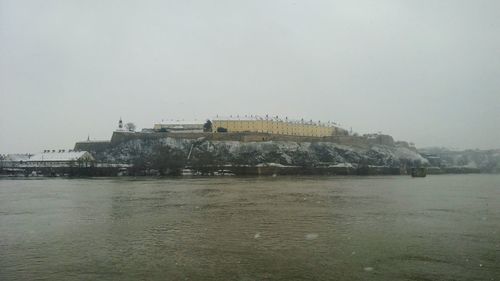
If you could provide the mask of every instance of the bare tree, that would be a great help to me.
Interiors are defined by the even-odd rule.
[[[212,122],[209,120],[207,120],[205,124],[203,126],[203,131],[206,132],[212,132]]]
[[[127,129],[129,131],[134,132],[136,129],[136,125],[134,123],[130,122],[125,124],[125,129]]]

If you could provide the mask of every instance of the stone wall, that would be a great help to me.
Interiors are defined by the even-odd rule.
[[[369,134],[371,135],[366,135],[364,136],[368,141],[370,144],[374,144],[390,146],[395,146],[395,142],[392,136],[388,135],[378,134]]]
[[[234,133],[177,133],[165,132],[145,133],[135,132],[137,133],[125,132],[114,132],[111,141],[111,145],[114,145],[136,139],[146,140],[148,139],[152,140],[156,139],[167,138],[165,137],[180,139],[194,139],[205,138],[206,140],[221,141],[259,142],[262,141],[278,141],[301,142],[331,142],[348,146],[362,147],[364,148],[368,147],[371,143],[367,138],[356,136],[340,136],[318,137],[280,135],[264,133],[252,133],[248,132]],[[376,141],[376,143],[390,145],[394,146],[394,141]]]
[[[339,133],[343,133],[343,130],[332,125],[310,122],[291,122],[287,120],[279,120],[274,118],[262,120],[256,119],[237,120],[231,119],[218,119],[212,120],[212,127],[214,132],[216,132],[218,128],[223,128],[232,133],[237,133],[250,132],[255,133],[260,132],[264,132],[277,135],[302,136],[309,136],[316,137],[331,136]]]
[[[111,139],[111,144],[114,145],[136,139],[147,140],[152,140],[165,138],[170,137],[170,138],[187,139],[197,139],[203,137],[209,137],[213,133],[181,133],[159,132],[150,133],[134,132],[136,133],[130,132],[114,132]]]

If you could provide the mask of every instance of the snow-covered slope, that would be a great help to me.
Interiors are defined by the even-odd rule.
[[[415,163],[427,163],[426,159],[416,152],[404,146],[396,146],[374,145],[368,148],[353,147],[327,142],[291,142],[279,141],[257,142],[219,141],[209,141],[202,139],[194,140],[167,138],[157,140],[145,140],[137,139],[119,144],[94,157],[102,161],[122,163],[126,162],[130,163],[135,159],[142,157],[147,157],[155,153],[155,149],[159,146],[167,146],[174,150],[181,152],[192,161],[197,160],[215,161],[219,164],[230,165],[246,165],[255,166],[270,163],[288,166],[303,166],[312,167],[321,165],[325,166],[348,166],[357,167],[361,165],[370,166],[400,167],[404,165],[411,165]]]

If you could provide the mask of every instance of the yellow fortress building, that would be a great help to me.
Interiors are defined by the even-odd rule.
[[[258,116],[242,117],[236,116],[238,117],[220,118],[219,117],[211,119],[212,125],[212,130],[214,133],[221,132],[246,132],[265,133],[283,135],[299,136],[318,137],[325,137],[337,135],[343,135],[347,133],[347,131],[336,126],[331,122],[322,123],[320,122],[306,121],[302,120],[298,121],[289,120],[288,118],[282,119],[278,117],[262,117]]]

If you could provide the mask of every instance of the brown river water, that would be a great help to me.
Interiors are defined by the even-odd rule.
[[[0,280],[500,280],[500,175],[440,175],[416,178],[402,176],[354,177],[273,177],[247,178],[229,177],[161,179],[0,179]]]

